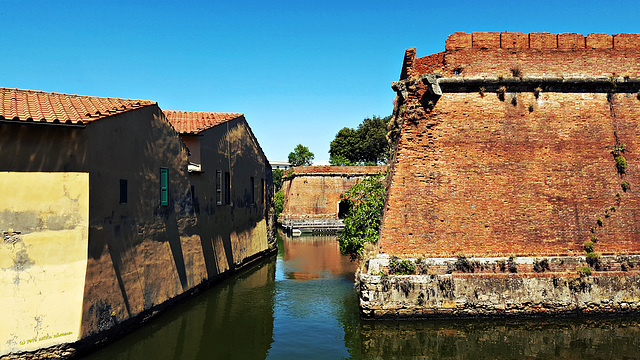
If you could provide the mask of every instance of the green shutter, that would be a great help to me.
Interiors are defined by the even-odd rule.
[[[168,168],[161,167],[160,170],[160,204],[161,206],[165,206],[169,205],[168,184]]]

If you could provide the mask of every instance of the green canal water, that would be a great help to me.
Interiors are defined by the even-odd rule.
[[[335,237],[309,237],[291,238],[284,236],[279,240],[278,257],[263,262],[167,312],[137,331],[89,355],[85,359],[118,359],[122,360],[145,359],[339,359],[587,359],[640,359],[640,317],[623,317],[552,319],[515,319],[464,321],[388,321],[384,322],[362,321],[358,315],[357,299],[353,286],[355,264],[340,255]]]

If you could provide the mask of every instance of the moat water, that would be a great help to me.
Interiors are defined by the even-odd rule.
[[[589,317],[558,319],[520,319],[449,321],[364,321],[359,318],[357,299],[353,285],[356,265],[340,254],[335,236],[291,238],[283,235],[279,242],[278,255],[218,284],[211,289],[153,320],[143,328],[89,355],[85,359],[118,359],[123,360],[146,359],[332,359],[412,359],[640,359],[640,317]]]

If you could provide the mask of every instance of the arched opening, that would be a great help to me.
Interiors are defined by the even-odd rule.
[[[350,208],[351,208],[351,204],[349,200],[342,200],[338,202],[338,219],[344,219]]]

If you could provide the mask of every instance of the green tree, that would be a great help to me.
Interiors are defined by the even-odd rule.
[[[373,165],[382,164],[386,162],[389,156],[390,147],[386,136],[387,132],[387,125],[392,116],[381,118],[377,116],[364,119],[357,129],[345,128],[341,129],[331,143],[329,152],[330,156],[330,163],[333,165],[349,165],[353,164],[362,165]]]
[[[358,182],[349,190],[343,196],[343,201],[349,201],[350,207],[344,221],[345,227],[338,240],[342,254],[349,255],[352,260],[358,259],[362,254],[365,243],[369,242],[374,244],[378,242],[379,233],[386,194],[386,188],[385,181],[387,173],[381,173],[368,177],[363,180]]]
[[[330,165],[335,166],[351,166],[355,165],[352,161],[345,157],[341,155],[337,156],[332,156],[329,161]]]
[[[387,132],[387,124],[391,117],[382,118],[375,116],[371,118],[364,119],[362,123],[359,125],[357,130],[360,141],[359,156],[362,163],[375,165],[378,164],[385,163],[388,157],[389,149],[389,144],[386,136]]]
[[[312,165],[312,161],[314,158],[314,153],[310,152],[308,147],[301,145],[303,144],[298,144],[295,148],[293,152],[288,155],[288,160],[291,165],[295,167],[298,166],[308,166]]]
[[[330,156],[330,165],[354,165],[358,160],[358,151],[360,140],[357,131],[351,128],[345,127],[339,131],[334,140],[330,144],[330,148],[329,152]]]
[[[283,180],[282,179],[284,173],[284,169],[273,169],[272,172],[274,188],[276,192],[280,190],[282,187]]]
[[[281,189],[275,193],[274,198],[274,204],[275,216],[276,218],[282,213],[284,205],[284,200],[285,196],[283,190]]]

